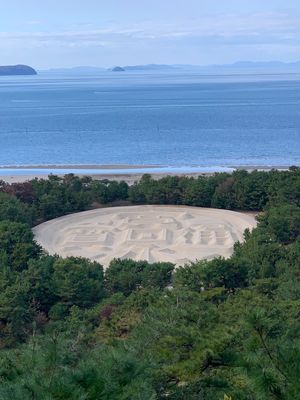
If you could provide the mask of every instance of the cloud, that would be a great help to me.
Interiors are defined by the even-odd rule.
[[[55,46],[66,47],[102,47],[135,46],[140,43],[175,43],[180,44],[184,43],[194,46],[205,43],[207,44],[246,45],[288,44],[293,45],[300,43],[300,16],[283,13],[254,13],[250,14],[225,14],[213,15],[191,20],[181,20],[171,23],[167,21],[147,21],[129,26],[119,26],[113,25],[109,27],[98,29],[90,29],[88,23],[79,30],[65,30],[54,32],[39,31],[33,32],[0,32],[1,47],[43,47]],[[27,21],[32,25],[39,25],[40,21]]]

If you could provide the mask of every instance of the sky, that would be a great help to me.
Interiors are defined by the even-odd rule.
[[[39,69],[80,66],[101,66],[106,67],[154,63],[161,64],[192,64],[196,65],[225,64],[240,61],[264,61],[277,60],[289,62],[300,60],[300,0],[104,0],[0,0],[0,65],[27,64]]]

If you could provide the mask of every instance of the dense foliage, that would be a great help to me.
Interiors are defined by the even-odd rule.
[[[130,187],[125,182],[94,181],[69,175],[62,179],[53,176],[46,180],[36,180],[23,184],[0,184],[0,371],[0,399],[77,400],[193,399],[210,400],[297,400],[300,394],[300,169],[294,168],[289,171],[253,172],[237,171],[233,175],[219,174],[210,177],[190,178],[167,177],[157,181],[147,175],[139,182]],[[236,244],[233,256],[227,260],[220,258],[183,266],[175,270],[173,265],[168,263],[151,264],[129,260],[113,260],[106,271],[97,263],[80,258],[63,258],[46,255],[34,241],[30,226],[46,219],[104,204],[117,204],[121,201],[131,203],[179,204],[249,210],[261,210],[258,227],[252,232],[245,232],[245,242]]]
[[[285,203],[291,205],[300,206],[300,196],[299,168],[293,167],[288,171],[254,171],[250,173],[243,170],[237,170],[232,174],[220,173],[209,176],[189,177],[168,176],[160,179],[156,179],[146,174],[138,181],[130,187],[125,181],[93,180],[89,177],[80,178],[72,174],[66,175],[63,179],[51,174],[48,179],[36,179],[23,183],[14,183],[10,184],[0,181],[0,220],[8,220],[33,224],[67,214],[105,205],[154,204],[167,204],[222,208],[235,210],[256,211],[261,211],[269,204]]]

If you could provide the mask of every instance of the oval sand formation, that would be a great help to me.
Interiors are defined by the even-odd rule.
[[[210,259],[218,256],[229,257],[233,251],[233,246],[236,241],[243,241],[243,234],[246,228],[252,229],[257,225],[254,216],[226,210],[179,206],[147,206],[138,206],[105,208],[82,212],[65,216],[40,224],[33,229],[36,241],[50,254],[57,254],[63,257],[73,256],[78,257],[85,257],[98,262],[106,267],[113,258],[144,260],[149,262],[166,261],[179,265],[202,259]]]

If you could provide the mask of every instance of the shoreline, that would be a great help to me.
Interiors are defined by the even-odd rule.
[[[137,169],[171,169],[181,170],[188,169],[186,170],[195,169],[216,169],[215,173],[219,169],[235,169],[256,170],[289,169],[292,165],[233,165],[211,166],[203,166],[195,164],[178,166],[174,165],[148,164],[32,164],[8,165],[2,164],[4,165],[0,165],[0,176],[1,174],[1,170],[19,170],[52,169],[56,170],[63,169],[78,169],[83,170],[88,169],[99,170],[103,170],[110,169],[108,170]]]
[[[107,169],[111,169],[115,170],[124,169],[138,169],[161,168],[166,168],[169,166],[155,164],[153,165],[146,165],[132,164],[134,165],[126,164],[54,164],[36,165],[0,165],[0,173],[1,175],[1,170],[6,169],[19,170],[26,169],[83,169],[81,170],[90,169],[100,169],[98,170]]]
[[[183,176],[196,178],[200,176],[209,176],[222,172],[231,173],[237,170],[243,169],[249,172],[254,170],[263,171],[269,171],[273,169],[280,170],[288,170],[289,166],[247,166],[225,167],[207,167],[185,166],[179,167],[171,166],[149,165],[120,165],[72,165],[22,166],[0,166],[0,180],[4,181],[9,184],[14,183],[21,183],[35,179],[47,179],[49,175],[55,175],[62,177],[67,174],[72,173],[77,176],[81,177],[88,176],[95,180],[104,180],[125,181],[129,186],[140,180],[144,174],[150,174],[156,180],[169,176]]]

